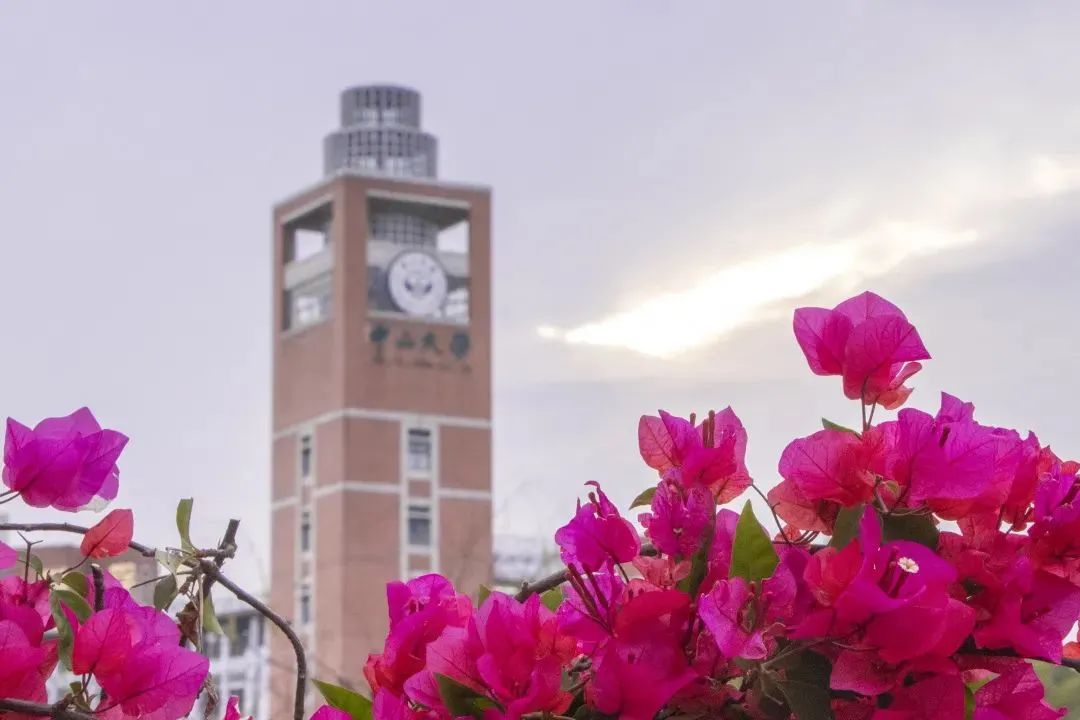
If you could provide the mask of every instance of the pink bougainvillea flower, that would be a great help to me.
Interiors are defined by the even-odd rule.
[[[722,655],[728,658],[742,658],[754,660],[765,659],[767,652],[762,630],[757,618],[758,604],[753,590],[748,582],[739,576],[718,582],[709,594],[702,597],[699,610],[700,617],[714,638]]]
[[[969,487],[960,493],[950,491],[929,498],[929,507],[942,518],[956,520],[974,514],[992,511],[1019,529],[1024,526],[1040,471],[1041,448],[1034,434],[1029,433],[1026,439],[1014,430],[980,425],[974,421],[974,405],[942,392],[941,407],[925,439],[936,439],[940,452],[929,446],[914,462],[924,470],[936,463],[948,464],[949,470],[937,469],[938,473],[950,474],[967,471],[974,476],[988,471],[982,482],[973,483],[981,490],[975,495]],[[914,489],[918,500],[919,492],[929,492],[919,482]],[[923,416],[918,423],[925,431],[927,425]]]
[[[561,688],[561,673],[575,651],[574,639],[559,631],[555,615],[540,603],[540,597],[535,594],[522,604],[501,592],[493,592],[464,628],[448,627],[426,650],[426,671],[413,676],[406,684],[406,693],[429,707],[441,707],[441,702],[433,688],[433,674],[444,675],[491,699],[503,708],[500,718],[518,720],[524,713],[541,712],[560,714],[570,705],[573,696]]]
[[[905,409],[900,411],[896,420],[882,424],[879,428],[886,438],[887,451],[883,474],[901,487],[907,504],[915,506],[925,501],[974,499],[985,493],[995,480],[999,449],[999,442],[994,430],[970,421],[938,423],[933,416],[918,410]]]
[[[589,482],[596,490],[589,494],[590,501],[583,506],[579,499],[576,513],[569,523],[558,530],[555,535],[555,541],[560,547],[562,560],[568,565],[572,564],[589,571],[597,571],[613,563],[630,562],[639,552],[640,542],[637,532],[633,525],[623,517],[595,482]]]
[[[841,303],[832,310],[810,307],[795,310],[793,325],[796,338],[812,371],[819,375],[842,375],[845,396],[851,399],[861,399],[867,404],[877,403],[888,409],[893,409],[903,404],[912,391],[903,384],[922,367],[917,361],[931,358],[916,330],[900,309],[873,293],[866,292]]]
[[[763,581],[758,592],[743,578],[738,577],[719,580],[699,601],[699,616],[725,658],[764,659],[775,645],[774,637],[783,633],[787,627],[798,624],[809,608],[811,599],[808,592],[800,590],[809,555],[801,548],[784,548],[778,565],[771,576]]]
[[[391,629],[395,628],[402,620],[412,615],[423,612],[430,607],[435,606],[441,611],[448,614],[448,623],[461,626],[472,613],[472,604],[468,596],[458,593],[451,582],[442,575],[432,573],[420,576],[405,582],[396,581],[388,583],[386,589],[389,618]]]
[[[695,426],[688,420],[660,411],[659,416],[641,416],[638,429],[639,450],[647,465],[657,470],[662,478],[674,481],[687,488],[702,486],[708,488],[719,503],[729,502],[742,493],[752,482],[745,464],[747,434],[741,422],[729,406]]]
[[[868,501],[873,498],[875,477],[872,471],[875,449],[869,442],[850,432],[835,430],[821,430],[807,437],[794,440],[784,449],[779,462],[779,474],[797,488],[801,496],[809,500],[828,500],[846,507]]]
[[[387,583],[387,596],[390,624],[390,630],[384,644],[383,652],[369,655],[363,672],[376,698],[384,691],[398,697],[403,695],[406,682],[424,669],[426,649],[429,643],[437,639],[447,627],[464,627],[472,613],[472,605],[467,596],[457,593],[450,581],[440,575],[429,574],[404,582]]]
[[[592,679],[586,687],[586,699],[600,712],[627,720],[651,720],[670,698],[694,679],[697,675],[690,666],[682,646],[691,601],[687,594],[673,590],[643,592],[627,602],[618,615],[612,638],[601,646],[593,656]]]
[[[109,698],[99,712],[102,716],[116,720],[124,718],[148,718],[152,720],[176,720],[190,712],[209,669],[208,658],[179,645],[180,633],[175,623],[164,614],[151,607],[133,606],[115,594],[112,599],[121,601],[120,606],[103,609],[95,613],[76,629],[72,655],[72,669],[76,674],[92,674]]]
[[[46,683],[57,663],[56,642],[45,638],[46,622],[33,606],[25,602],[16,602],[0,594],[0,697],[39,702],[44,702],[47,698]]]
[[[0,542],[0,570],[5,570],[15,565],[18,560],[18,553],[12,548],[1,541]]]
[[[1031,556],[1038,567],[1050,573],[1067,579],[1074,584],[1080,586],[1080,478],[1074,473],[1067,472],[1058,467],[1055,472],[1046,474],[1036,490],[1033,513],[1033,523],[1028,531],[1031,541]]]
[[[706,542],[713,532],[716,509],[714,498],[706,488],[698,486],[686,488],[671,480],[662,480],[658,486],[651,503],[651,512],[640,514],[638,519],[645,528],[646,535],[660,552],[680,558],[688,558]]]
[[[1080,615],[1080,588],[1064,579],[1041,570],[1034,570],[1028,557],[1013,558],[1005,586],[996,592],[984,591],[986,598],[983,607],[990,611],[989,619],[975,628],[974,637],[978,646],[991,649],[1010,648],[1025,657],[1039,658],[1060,663],[1064,640]]]
[[[126,552],[132,539],[134,530],[133,526],[134,520],[132,511],[128,509],[118,509],[110,512],[84,535],[80,548],[83,555],[94,559],[117,556]]]
[[[973,634],[977,646],[993,649],[1012,649],[1021,655],[1058,661],[1061,656],[1063,641],[1080,614],[1080,588],[1067,580],[1038,568],[1030,555],[1031,540],[1024,535],[1007,534],[999,530],[996,513],[963,519],[959,524],[963,534],[943,533],[939,542],[939,551],[942,557],[956,568],[965,601],[976,613],[977,621]]]
[[[0,579],[0,605],[15,606],[24,606],[33,610],[46,628],[51,626],[52,616],[49,604],[49,584],[45,580],[28,582],[16,574]]]
[[[843,638],[843,650],[838,654],[831,680],[832,688],[874,695],[894,687],[912,668],[939,669],[951,667],[948,659],[969,635],[975,623],[975,612],[949,593],[957,577],[956,570],[927,547],[904,540],[881,544],[881,530],[873,510],[867,509],[860,524],[859,536],[839,551],[829,547],[813,555],[803,575],[818,605],[790,634],[795,638],[826,637]],[[910,632],[911,627],[919,627],[919,633]]]
[[[801,532],[808,531],[832,534],[834,530],[837,516],[842,506],[838,502],[808,498],[793,481],[785,479],[770,489],[767,495],[770,504],[779,517],[789,524],[789,528],[793,528]]]
[[[88,408],[81,408],[68,416],[43,420],[31,430],[9,417],[5,443],[3,481],[8,488],[18,492],[26,503],[35,507],[52,507],[59,510],[72,511],[105,504],[117,496],[119,472],[115,463],[129,438],[115,431],[102,429]]]
[[[627,586],[619,576],[609,571],[591,575],[588,586],[584,586],[585,596],[577,590],[574,583],[569,584],[563,589],[564,598],[557,611],[558,622],[560,631],[575,638],[579,644],[579,649],[586,654],[591,653],[595,646],[610,636],[619,609],[623,603],[623,596]],[[640,579],[630,583],[643,583]]]
[[[644,580],[654,587],[662,589],[673,589],[678,582],[688,576],[691,569],[691,563],[689,559],[678,561],[670,555],[662,555],[660,556],[638,556],[632,563]]]
[[[1066,714],[1066,710],[1056,710],[1045,702],[1045,688],[1030,663],[1022,659],[1000,658],[989,664],[997,675],[974,692],[975,709],[971,720],[1055,720]]]

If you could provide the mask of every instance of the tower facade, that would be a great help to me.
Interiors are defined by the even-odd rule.
[[[273,214],[273,304],[272,605],[290,619],[306,645],[311,677],[360,687],[366,654],[381,647],[386,630],[385,582],[440,571],[467,593],[491,579],[491,252],[490,189],[436,180],[436,139],[420,129],[420,95],[410,88],[367,86],[348,89],[341,95],[341,127],[324,139],[324,180],[275,206]],[[290,716],[292,650],[276,632],[270,649],[273,718]]]

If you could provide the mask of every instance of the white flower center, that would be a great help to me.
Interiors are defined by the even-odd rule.
[[[914,560],[907,557],[901,557],[897,562],[898,566],[905,572],[913,574],[919,572],[919,564]]]

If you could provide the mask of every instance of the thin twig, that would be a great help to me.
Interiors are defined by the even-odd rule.
[[[70,709],[66,701],[62,701],[52,704],[37,703],[16,699],[0,699],[0,711],[19,713],[27,715],[52,718],[56,720],[97,720],[93,715]]]
[[[103,573],[101,567],[96,564],[91,564],[91,571],[94,582],[94,605],[95,611],[101,611],[104,607],[104,582]]]
[[[104,574],[101,568],[98,564],[94,563],[91,566],[91,571],[94,583],[94,608],[97,613],[104,609],[104,595],[105,591],[104,584]],[[103,686],[100,691],[99,706],[103,705],[107,699],[107,693]]]

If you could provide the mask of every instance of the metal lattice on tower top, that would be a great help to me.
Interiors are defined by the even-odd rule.
[[[435,178],[437,174],[437,138],[421,129],[421,98],[418,92],[410,88],[391,85],[364,85],[346,89],[341,95],[341,127],[328,135],[324,141],[324,173],[329,176],[341,170],[348,170],[403,177]]]

